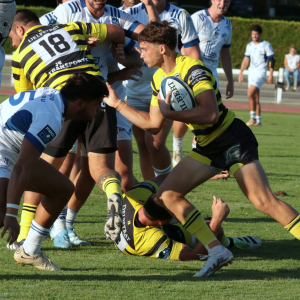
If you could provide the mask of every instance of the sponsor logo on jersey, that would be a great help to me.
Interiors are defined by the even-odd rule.
[[[126,241],[130,240],[130,238],[127,232],[126,223],[125,216],[126,208],[126,204],[124,204],[122,208],[122,217],[123,221],[122,230],[123,235],[126,240]],[[128,225],[130,225],[129,223]]]
[[[57,71],[64,69],[73,67],[79,64],[84,63],[89,61],[88,58],[84,57],[84,58],[78,60],[65,63],[63,63],[60,61],[56,63],[54,68],[53,68],[47,73],[50,75]]]
[[[56,134],[52,128],[48,125],[46,125],[37,135],[43,142],[45,144],[49,143],[51,141],[55,138]]]
[[[189,80],[189,84],[191,84],[193,86],[199,82],[199,81],[207,79],[206,71],[199,69],[195,70],[191,73]]]
[[[53,27],[39,32],[39,33],[32,36],[28,39],[28,42],[31,43],[39,39],[45,35],[49,33],[53,32],[59,29],[59,26],[53,26]]]

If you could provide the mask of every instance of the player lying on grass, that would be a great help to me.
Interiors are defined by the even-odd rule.
[[[300,214],[288,204],[276,198],[270,189],[267,177],[258,159],[257,141],[251,130],[229,110],[223,105],[221,95],[211,71],[201,61],[175,53],[176,37],[176,32],[168,23],[164,22],[152,22],[140,33],[139,38],[141,49],[141,56],[149,67],[161,67],[154,75],[152,81],[153,95],[149,113],[138,111],[124,103],[119,103],[119,99],[108,84],[110,96],[103,101],[114,107],[118,102],[118,110],[137,126],[154,133],[159,132],[166,119],[170,119],[185,122],[197,138],[197,147],[176,166],[158,189],[157,196],[182,225],[204,245],[208,251],[209,259],[197,276],[209,276],[233,258],[219,243],[206,225],[204,219],[198,210],[184,198],[186,194],[222,170],[228,170],[233,174],[246,197],[253,203],[256,208],[275,219],[296,237],[300,240]],[[159,93],[162,79],[169,76],[176,76],[183,80],[189,85],[193,92],[197,107],[184,111],[171,111],[170,106],[170,93],[164,101],[160,100]]]
[[[167,175],[161,175],[148,181],[142,182],[123,194],[123,209],[122,213],[123,221],[122,231],[119,239],[115,243],[117,248],[125,254],[130,255],[148,256],[166,259],[181,260],[199,260],[199,255],[207,255],[207,250],[199,241],[179,224],[168,224],[174,219],[170,214],[159,202],[155,194]],[[227,238],[221,226],[230,211],[226,203],[214,197],[212,208],[212,217],[211,221],[207,221],[213,233],[224,246],[229,248],[234,247],[245,249],[255,249],[261,245],[261,241],[259,238],[250,236],[239,238]]]
[[[40,193],[45,196],[38,207],[35,218],[32,222],[26,241],[15,253],[14,258],[19,263],[32,265],[40,269],[51,270],[60,270],[57,266],[48,259],[40,249],[42,241],[49,235],[50,228],[69,199],[74,191],[74,186],[71,181],[52,166],[40,157],[46,146],[58,136],[64,121],[75,119],[91,121],[100,110],[103,96],[108,94],[107,86],[95,76],[85,73],[77,73],[68,79],[61,91],[49,88],[41,88],[33,91],[23,92],[11,97],[1,104],[0,109],[0,222],[0,228],[4,226],[1,237],[9,230],[7,241],[11,244],[17,239],[19,232],[19,225],[17,221],[17,216],[21,197],[26,190]]]

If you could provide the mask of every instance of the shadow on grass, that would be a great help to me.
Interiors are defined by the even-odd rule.
[[[107,281],[112,282],[129,281],[142,282],[157,281],[161,282],[204,281],[220,281],[224,282],[228,281],[251,280],[262,280],[262,281],[270,279],[272,280],[277,279],[300,279],[300,268],[296,268],[291,270],[283,269],[278,269],[275,271],[251,270],[230,269],[230,267],[226,267],[216,272],[212,277],[206,278],[193,277],[193,274],[197,273],[199,269],[195,268],[189,272],[172,275],[172,273],[169,275],[150,274],[128,275],[112,275],[108,274],[102,275],[81,275],[73,274],[75,275],[64,274],[64,272],[57,272],[49,274],[34,274],[30,275],[26,274],[20,274],[0,275],[0,280],[14,280],[53,281],[79,281],[88,280],[89,282],[94,281]],[[89,269],[82,269],[79,271],[94,271],[95,269],[87,268]],[[76,269],[64,269],[67,271],[76,271]],[[173,271],[177,272],[180,270],[175,270]],[[122,270],[126,272],[126,269]]]
[[[227,217],[225,221],[229,223],[258,223],[262,222],[267,223],[277,223],[274,219],[265,217],[257,218],[229,218]],[[242,209],[241,212],[242,213],[243,213]]]

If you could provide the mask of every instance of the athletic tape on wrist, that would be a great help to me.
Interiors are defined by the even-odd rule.
[[[8,203],[7,203],[6,207],[9,208],[19,209],[19,205]]]
[[[6,216],[14,217],[17,218],[17,215],[10,214],[6,214]]]

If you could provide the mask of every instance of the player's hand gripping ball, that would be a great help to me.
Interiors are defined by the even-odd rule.
[[[173,76],[171,76],[166,78],[161,82],[160,93],[161,100],[165,100],[167,95],[170,90],[172,94],[171,96],[170,103],[170,105],[171,109],[175,111],[183,111],[191,109],[197,106],[191,89],[185,82],[178,78]]]

